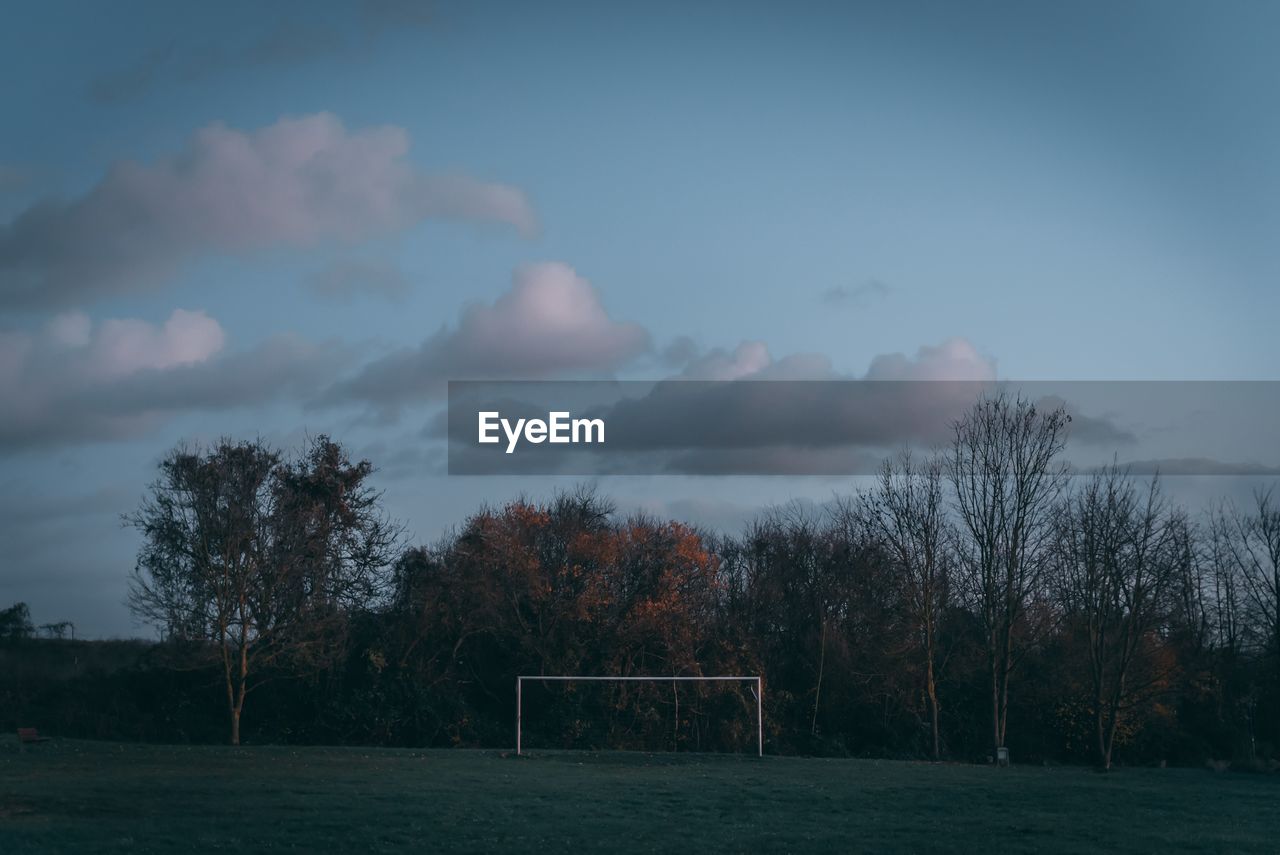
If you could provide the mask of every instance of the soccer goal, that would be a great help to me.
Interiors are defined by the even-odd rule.
[[[758,756],[763,756],[762,696],[763,692],[761,676],[720,675],[714,676],[607,676],[561,675],[550,676],[538,675],[517,676],[516,693],[516,755],[522,755],[522,699],[523,681],[554,682],[670,682],[674,684],[681,682],[729,682],[746,683],[750,686],[756,702],[757,726],[757,742]]]

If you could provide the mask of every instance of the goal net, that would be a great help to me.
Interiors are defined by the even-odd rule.
[[[691,729],[707,718],[709,708],[726,699],[723,691],[707,693],[707,689],[732,690],[733,696],[718,705],[720,710],[745,707],[755,717],[746,741],[758,756],[763,756],[762,678],[757,675],[675,676],[524,675],[516,677],[516,755],[523,754],[526,707],[564,707],[565,694],[593,684],[607,684],[614,689],[614,697],[607,703],[600,701],[599,706],[620,709],[630,706],[653,712],[658,695],[650,691],[646,697],[639,697],[631,690],[642,685],[664,688],[662,706],[671,708],[669,716],[673,738],[667,744],[679,750],[682,728]],[[681,710],[681,687],[685,687],[684,710]],[[541,690],[539,697],[532,697],[535,689]],[[669,698],[664,694],[669,686]]]

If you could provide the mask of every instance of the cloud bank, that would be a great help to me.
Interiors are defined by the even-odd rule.
[[[284,397],[300,398],[313,394],[347,359],[345,350],[334,344],[314,344],[292,335],[278,335],[244,352],[226,353],[226,335],[218,322],[201,311],[175,310],[163,324],[154,325],[138,319],[106,320],[94,325],[87,316],[76,312],[54,317],[40,331],[0,331],[0,453],[94,441],[129,439],[152,429],[168,417],[181,412],[219,410],[262,404]]]
[[[538,229],[529,199],[516,187],[454,175],[423,175],[408,161],[409,139],[404,129],[386,125],[349,132],[335,115],[319,114],[282,120],[250,133],[215,123],[196,132],[181,152],[152,164],[120,161],[84,196],[70,201],[42,200],[0,228],[0,308],[65,306],[100,297],[154,288],[189,259],[212,253],[240,253],[274,247],[307,247],[326,241],[349,243],[398,232],[431,218],[506,224],[529,236]]]

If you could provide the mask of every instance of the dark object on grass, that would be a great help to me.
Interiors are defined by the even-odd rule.
[[[36,728],[20,728],[16,729],[21,744],[27,744],[37,743],[49,741],[51,737],[41,736]]]

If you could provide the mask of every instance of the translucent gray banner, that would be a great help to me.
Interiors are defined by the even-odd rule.
[[[620,474],[751,475],[858,475],[874,473],[886,457],[906,447],[922,452],[947,446],[955,425],[982,395],[1021,396],[1041,408],[1063,407],[1071,417],[1065,458],[1080,473],[1115,461],[1142,475],[1157,471],[1167,475],[1280,475],[1280,382],[1270,381],[696,381],[451,381],[445,425],[450,475],[616,475]]]

